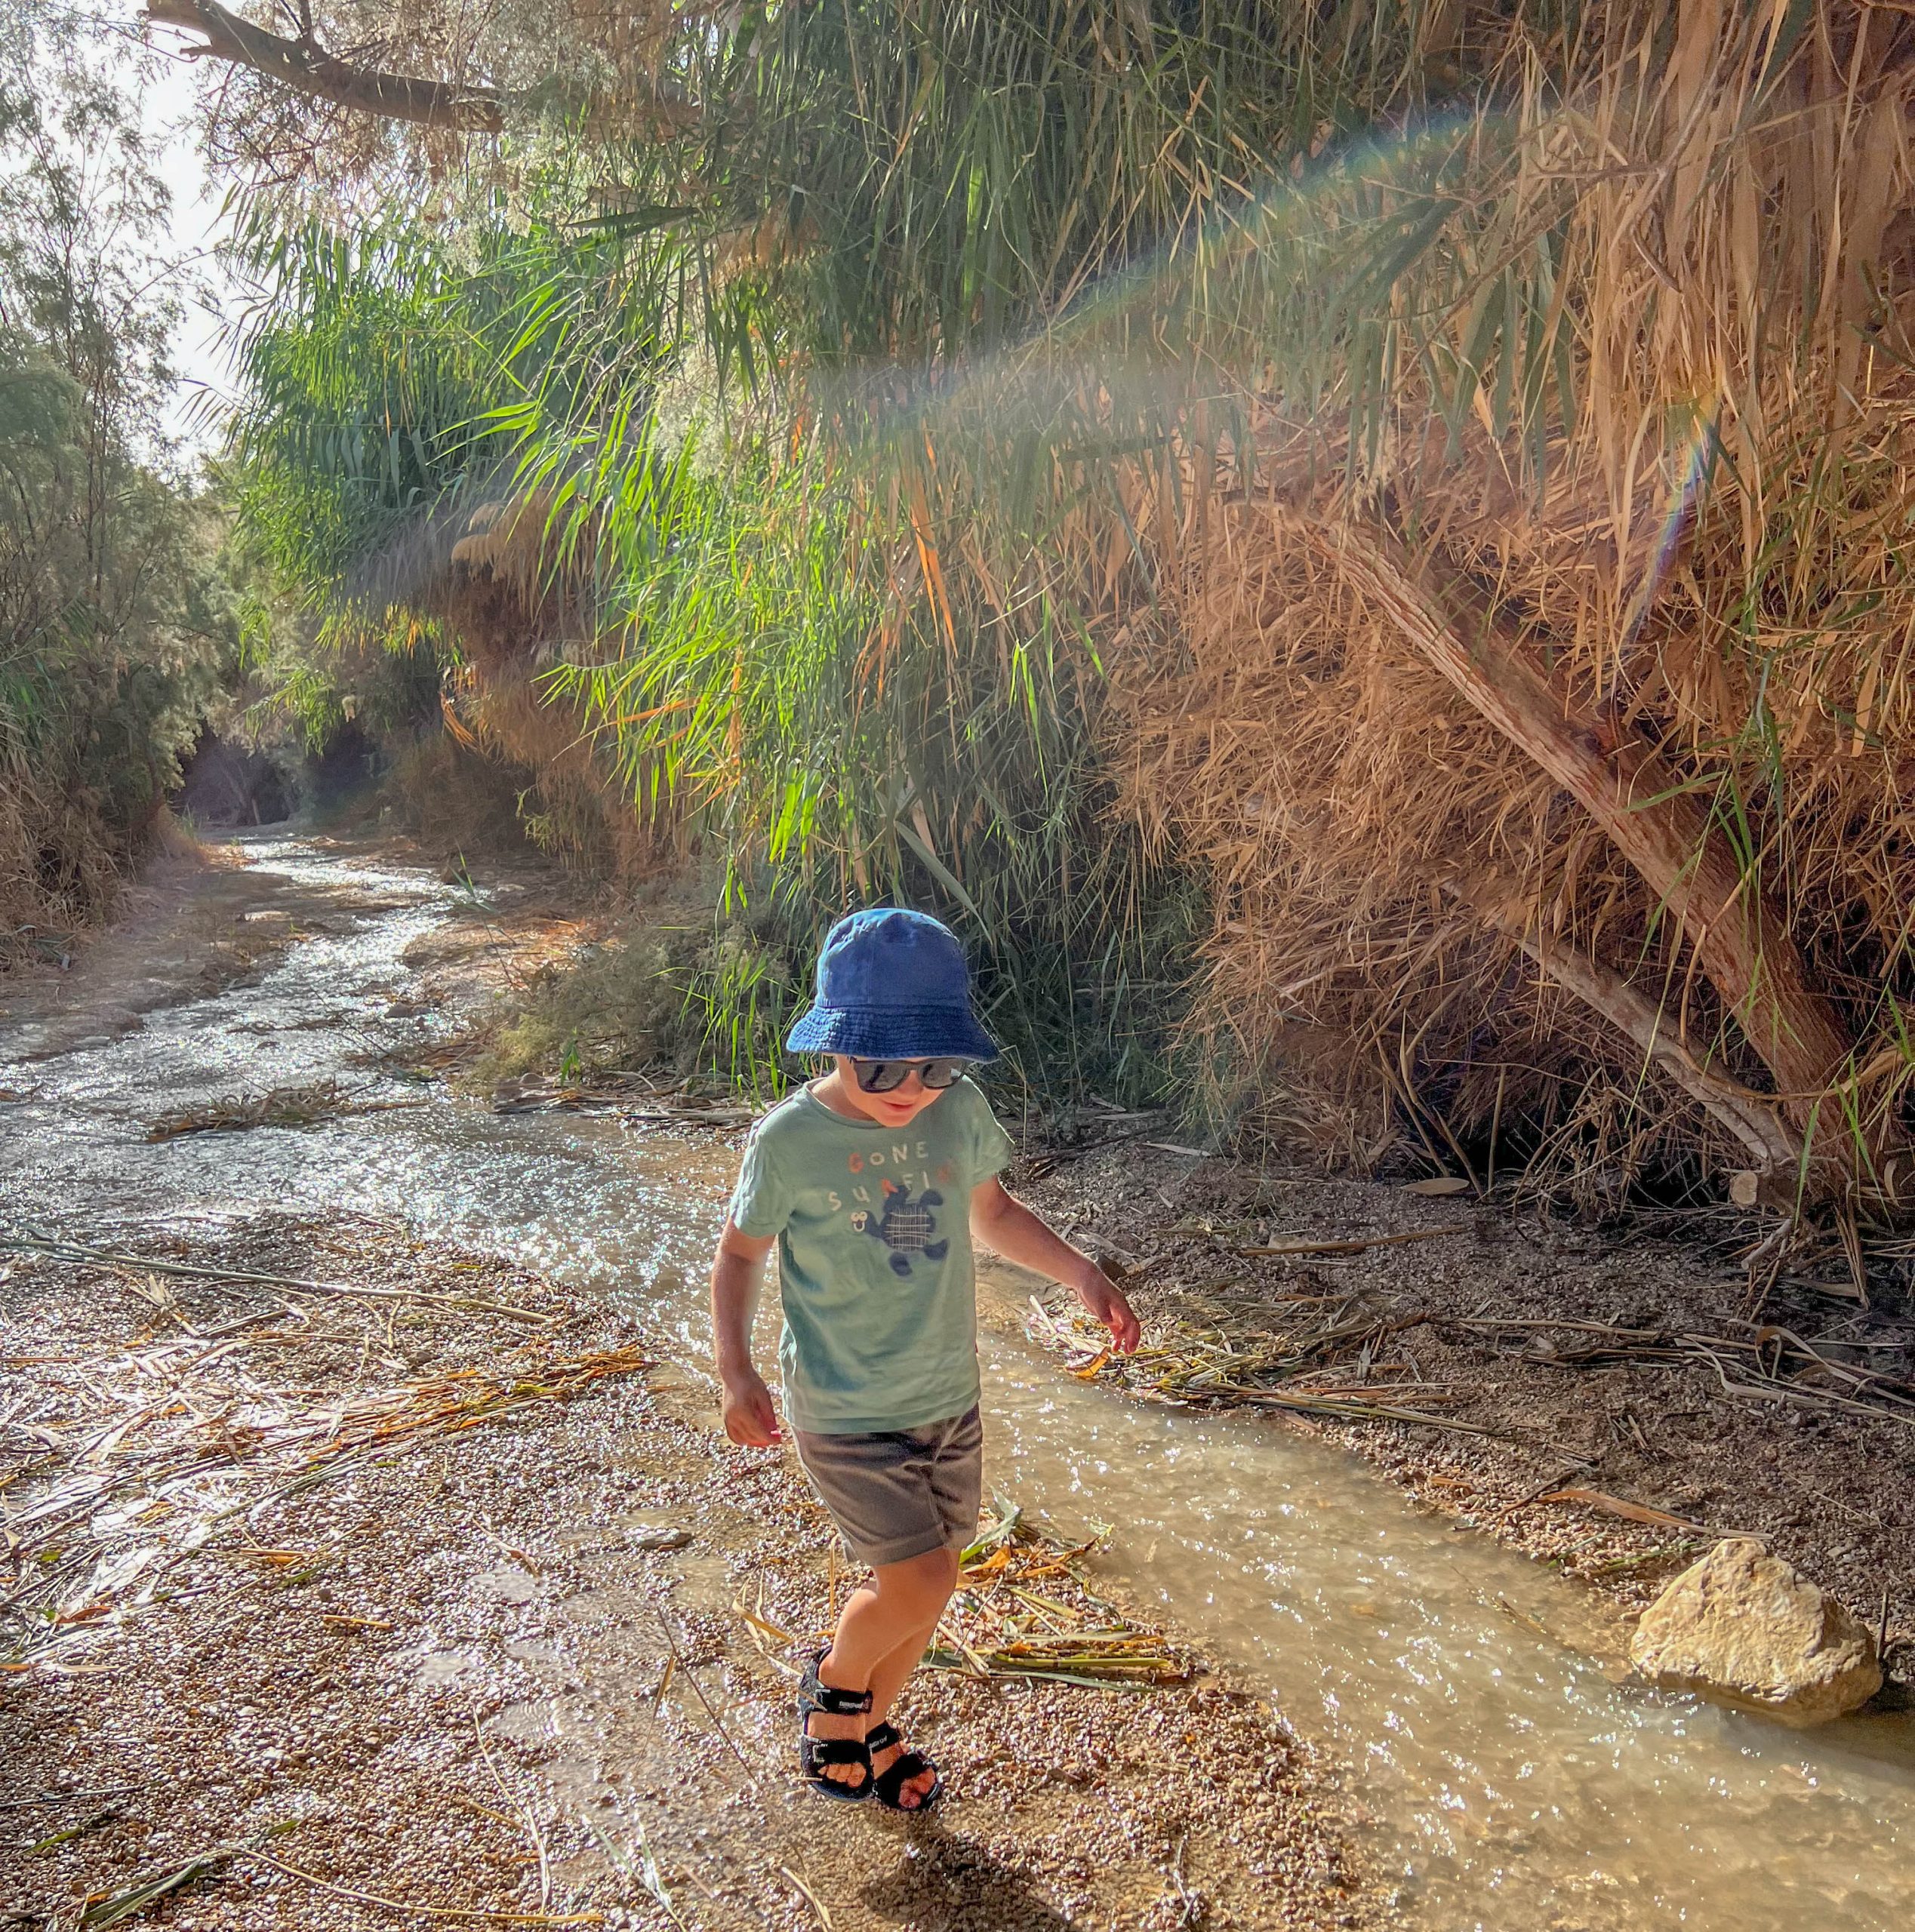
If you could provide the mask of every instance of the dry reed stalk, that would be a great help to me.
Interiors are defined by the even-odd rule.
[[[1159,1632],[1131,1621],[1095,1595],[1077,1565],[1095,1544],[1066,1548],[1031,1523],[1018,1507],[999,1501],[997,1512],[962,1555],[958,1590],[938,1628],[928,1660],[934,1665],[987,1677],[1033,1676],[1090,1686],[1138,1690],[1188,1682],[1193,1666]]]
[[[1529,1155],[1621,1178],[1687,1160],[1787,1185],[1806,1165],[1813,1188],[1856,1186],[1892,1205],[1907,1180],[1915,852],[1906,829],[1915,765],[1915,585],[1901,561],[1915,453],[1915,38],[1898,17],[1843,4],[1795,16],[1643,2],[1603,10],[1565,66],[1513,25],[1502,51],[1475,44],[1479,72],[1508,78],[1507,148],[1424,258],[1449,264],[1454,307],[1426,277],[1421,355],[1402,306],[1377,314],[1402,344],[1380,433],[1345,389],[1284,395],[1280,343],[1243,383],[1237,445],[1205,437],[1191,411],[1168,454],[1134,465],[1073,564],[1100,583],[1116,688],[1104,728],[1127,816],[1211,878],[1217,908],[1197,1031],[1236,1044],[1252,1093],[1286,1060],[1332,1084],[1327,1105],[1353,1124],[1392,1105],[1436,1154],[1495,1124]],[[1541,333],[1526,351],[1513,291],[1547,234],[1568,414],[1543,408],[1557,378]]]
[[[1067,1355],[1070,1372],[1082,1379],[1112,1380],[1143,1399],[1211,1407],[1276,1407],[1336,1420],[1394,1421],[1475,1435],[1495,1432],[1428,1411],[1427,1405],[1467,1399],[1474,1392],[1438,1387],[1422,1380],[1372,1380],[1415,1372],[1412,1365],[1380,1360],[1378,1352],[1392,1337],[1430,1318],[1345,1324],[1338,1315],[1319,1327],[1295,1333],[1179,1325],[1168,1338],[1120,1358],[1095,1343],[1095,1333],[1071,1317],[1058,1317],[1033,1300],[1027,1324],[1034,1337]],[[1304,1382],[1347,1361],[1353,1361],[1359,1374],[1355,1383]],[[1409,1404],[1391,1399],[1400,1392],[1412,1398]]]

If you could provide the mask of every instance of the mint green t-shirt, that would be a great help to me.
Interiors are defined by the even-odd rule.
[[[794,1427],[811,1433],[842,1434],[912,1429],[964,1414],[979,1399],[974,1270],[968,1213],[971,1189],[1005,1167],[1012,1147],[981,1091],[968,1078],[958,1081],[902,1130],[844,1118],[802,1090],[768,1113],[751,1134],[730,1208],[732,1223],[747,1236],[778,1236],[784,1324],[779,1352],[787,1412]]]

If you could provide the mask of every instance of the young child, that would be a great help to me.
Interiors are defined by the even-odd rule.
[[[831,1056],[833,1069],[771,1111],[752,1134],[713,1270],[713,1321],[728,1435],[740,1444],[766,1446],[782,1440],[770,1392],[751,1361],[750,1333],[762,1262],[777,1242],[784,1318],[780,1354],[785,1405],[799,1458],[853,1553],[873,1574],[845,1605],[831,1642],[812,1662],[799,1695],[800,1775],[830,1797],[922,1811],[942,1792],[936,1767],[888,1721],[892,1704],[924,1652],[957,1580],[960,1552],[974,1537],[983,1481],[972,1241],[1070,1286],[1123,1353],[1135,1349],[1139,1327],[1128,1303],[1098,1266],[1006,1192],[997,1179],[1011,1145],[965,1068],[998,1057],[972,1009],[965,955],[951,931],[927,915],[877,908],[851,915],[832,929],[817,963],[816,1001],[788,1035],[790,1051]]]

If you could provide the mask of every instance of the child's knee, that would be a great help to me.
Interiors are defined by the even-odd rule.
[[[953,1592],[958,1574],[958,1552],[941,1548],[895,1564],[883,1565],[875,1572],[881,1595],[888,1599],[899,1614],[912,1617],[914,1620],[929,1621],[940,1613]]]

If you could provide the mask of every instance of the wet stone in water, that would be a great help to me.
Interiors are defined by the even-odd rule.
[[[1858,1708],[1880,1688],[1883,1679],[1872,1636],[1846,1608],[1754,1541],[1721,1541],[1704,1558],[1679,1575],[1643,1616],[1631,1644],[1630,1658],[1638,1671],[1664,1688],[1690,1691],[1798,1727],[1822,1723]]]

